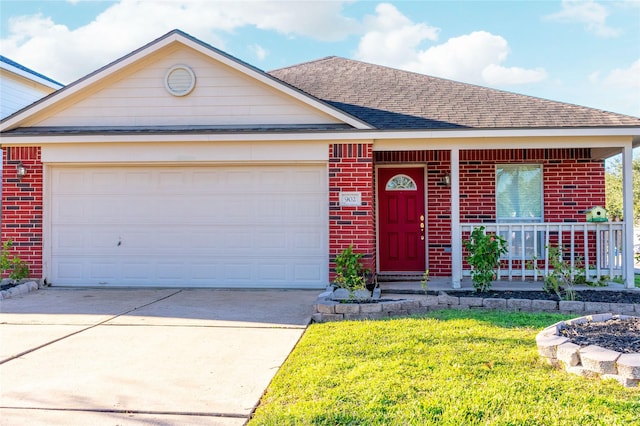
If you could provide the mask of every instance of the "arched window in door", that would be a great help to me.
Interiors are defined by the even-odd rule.
[[[414,180],[410,177],[403,174],[399,174],[392,177],[387,183],[385,187],[386,191],[403,190],[417,190],[417,186]]]

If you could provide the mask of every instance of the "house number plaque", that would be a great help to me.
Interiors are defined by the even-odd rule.
[[[340,192],[340,206],[348,206],[355,207],[362,205],[362,199],[361,192]]]

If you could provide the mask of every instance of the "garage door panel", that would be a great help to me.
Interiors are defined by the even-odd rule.
[[[98,281],[98,283],[103,282],[111,282],[117,280],[119,271],[118,264],[114,261],[95,260],[88,264],[83,265],[83,268],[87,268],[89,271],[89,276],[94,280]]]
[[[310,232],[307,230],[301,230],[294,234],[292,240],[293,241],[292,245],[294,249],[303,253],[306,251],[311,252],[316,252],[322,248],[323,244],[323,240],[322,235],[318,232]]]
[[[291,215],[297,223],[305,223],[314,222],[320,219],[323,214],[324,210],[322,203],[316,197],[304,196],[298,199],[291,208]]]
[[[258,273],[265,281],[272,282],[286,282],[287,278],[287,266],[282,264],[262,263],[258,265]]]
[[[215,171],[207,170],[205,171],[194,171],[191,176],[191,180],[189,183],[190,189],[195,193],[202,193],[210,191],[214,189],[220,185],[221,173]]]
[[[52,270],[53,276],[65,283],[81,283],[85,277],[84,266],[84,261],[72,261],[65,259],[55,259],[52,263],[53,271]]]
[[[326,285],[328,262],[326,165],[312,166],[206,167],[113,167],[78,168],[51,167],[52,198],[51,211],[51,272],[53,284],[66,285],[237,287],[301,287],[320,288]]]
[[[257,249],[270,249],[270,251],[277,250],[286,250],[288,246],[286,237],[283,233],[275,232],[271,230],[267,230],[262,232],[258,238],[256,238],[255,243]]]
[[[303,282],[312,283],[318,281],[323,276],[324,270],[323,272],[317,263],[301,263],[294,266],[294,274],[296,282]]]

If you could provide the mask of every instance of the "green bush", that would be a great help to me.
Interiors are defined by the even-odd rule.
[[[500,257],[507,253],[507,247],[506,240],[497,234],[486,234],[483,226],[473,229],[469,240],[465,240],[464,244],[469,252],[469,256],[465,259],[472,266],[471,275],[474,288],[478,291],[482,292],[490,290],[492,280],[496,279],[496,272],[500,264]]]
[[[369,270],[363,266],[361,260],[364,254],[360,253],[355,253],[351,244],[347,249],[343,250],[335,259],[335,267],[336,277],[334,283],[337,287],[347,289],[351,295],[357,290],[365,289],[366,285],[366,276],[369,272]]]
[[[29,277],[30,273],[28,265],[17,256],[11,256],[9,252],[13,244],[12,240],[7,240],[2,245],[2,250],[0,254],[0,277],[5,275],[9,270],[8,277],[9,278],[14,281],[18,281]]]

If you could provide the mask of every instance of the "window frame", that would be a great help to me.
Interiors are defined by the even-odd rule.
[[[537,163],[514,163],[516,164],[497,163],[495,166],[495,215],[497,224],[544,223],[544,169],[543,164]],[[539,169],[540,189],[540,217],[519,217],[511,218],[498,216],[499,207],[498,209],[499,200],[498,193],[499,178],[498,169],[510,169],[514,170],[520,167],[535,167]],[[501,258],[507,258],[515,260],[530,260],[535,257],[540,258],[544,251],[544,232],[539,231],[537,237],[537,247],[532,247],[533,239],[533,231],[524,231],[524,236],[521,231],[516,229],[512,233],[511,239],[508,234],[508,230],[503,230],[498,233],[507,241],[508,247],[508,253]],[[524,246],[525,258],[522,257],[522,241],[523,236],[525,240]],[[531,243],[527,244],[528,239]]]
[[[403,173],[398,173],[390,178],[385,185],[385,191],[418,191],[418,186],[414,179],[407,175]],[[411,187],[388,187],[396,178],[404,178],[414,186]]]

